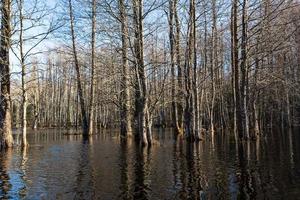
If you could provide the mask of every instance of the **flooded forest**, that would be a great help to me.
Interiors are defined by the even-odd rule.
[[[68,0],[2,0],[0,7],[0,157],[0,199],[177,199],[300,199],[300,188],[300,2],[296,0]]]

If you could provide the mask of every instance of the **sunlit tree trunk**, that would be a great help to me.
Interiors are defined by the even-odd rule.
[[[183,126],[184,109],[183,105],[184,101],[184,94],[183,89],[184,91],[183,80],[183,70],[181,64],[180,44],[180,26],[178,13],[177,9],[178,5],[178,0],[174,0],[174,15],[175,25],[176,29],[174,38],[175,40],[176,63],[177,67],[178,79],[178,98],[177,102],[178,102],[177,106],[178,124],[179,130],[179,134],[183,134],[184,124]]]
[[[124,0],[119,0],[120,19],[121,23],[122,45],[122,80],[121,87],[122,85],[121,92],[121,102],[120,118],[121,122],[120,126],[121,136],[126,137],[131,136],[132,134],[131,115],[130,111],[131,107],[130,90],[129,86],[130,82],[130,72],[128,62],[128,46],[129,48],[128,39],[128,25],[127,14],[124,2]]]
[[[32,80],[35,84],[34,85],[33,104],[34,113],[34,117],[32,125],[32,129],[36,130],[38,127],[39,116],[40,92],[40,84],[38,72],[37,63],[33,63],[33,75]]]
[[[24,53],[23,44],[24,46],[23,35],[23,0],[19,0],[18,4],[20,25],[19,43],[20,51],[20,56],[21,72],[22,92],[22,147],[24,147],[28,145],[27,140],[27,96],[26,77],[26,70]]]
[[[11,123],[12,123],[11,118],[11,112],[10,89],[10,82],[9,53],[11,33],[11,0],[2,0],[1,7],[1,11],[2,17],[1,22],[0,55],[0,75],[1,80],[0,113],[0,149],[5,149],[13,146],[13,142],[12,132]]]
[[[88,133],[89,135],[93,134],[94,119],[95,105],[94,107],[95,85],[95,46],[96,28],[96,0],[93,0],[92,3],[92,38],[91,45],[92,49],[91,62],[91,81],[90,96],[89,115],[89,120]]]

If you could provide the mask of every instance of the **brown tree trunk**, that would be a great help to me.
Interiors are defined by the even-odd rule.
[[[137,124],[139,136],[140,140],[143,145],[151,144],[151,131],[149,131],[151,128],[149,123],[150,119],[146,119],[151,116],[147,114],[149,112],[148,103],[148,99],[146,79],[144,60],[144,52],[143,19],[143,0],[133,0],[134,21],[135,33],[135,51],[136,69],[135,74],[136,72],[136,91],[137,96],[136,103],[136,110]]]
[[[193,74],[194,56],[195,46],[194,39],[195,32],[194,28],[195,19],[194,14],[195,16],[195,2],[194,0],[190,0],[189,17],[190,17],[189,22],[188,39],[187,44],[185,66],[185,82],[186,94],[185,121],[185,128],[186,136],[188,140],[193,141],[195,138],[195,112],[194,101],[193,80]]]
[[[241,70],[240,97],[240,113],[242,128],[242,138],[247,139],[249,139],[249,130],[248,113],[247,108],[248,110],[247,101],[247,88],[248,76],[247,55],[247,0],[243,0],[242,7],[242,26],[241,47],[241,62],[240,66]]]
[[[235,0],[233,1],[232,10],[231,28],[231,32],[232,40],[231,38],[232,45],[231,43],[232,59],[232,66],[233,84],[234,102],[235,122],[234,122],[237,135],[238,135],[239,139],[243,139],[243,129],[241,111],[241,105],[239,77],[239,68],[238,47],[238,32],[237,34],[238,27],[237,16],[238,6],[238,2],[239,1]]]

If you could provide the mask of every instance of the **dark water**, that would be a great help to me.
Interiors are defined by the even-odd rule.
[[[66,136],[61,132],[53,130],[49,131],[43,131],[29,134],[30,147],[25,151],[16,148],[5,153],[0,153],[0,199],[100,199],[236,199],[300,199],[300,143],[298,133],[286,133],[284,138],[271,136],[266,140],[246,143],[240,151],[235,143],[228,138],[217,137],[214,143],[208,140],[192,145],[183,140],[174,141],[171,133],[159,131],[155,135],[156,143],[150,148],[140,148],[133,142],[121,143],[116,134],[110,133],[95,135],[88,141],[84,142],[80,136]]]

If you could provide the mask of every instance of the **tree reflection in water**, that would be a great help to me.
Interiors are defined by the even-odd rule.
[[[95,199],[95,194],[94,179],[95,181],[94,174],[94,170],[92,166],[91,165],[91,155],[90,157],[91,151],[90,153],[91,149],[92,138],[83,138],[83,139],[79,147],[79,152],[80,152],[78,160],[78,168],[76,176],[76,182],[74,190],[75,194],[74,199]]]
[[[11,185],[10,180],[9,174],[8,172],[10,163],[12,158],[12,149],[8,149],[7,151],[0,152],[0,199],[8,199],[10,198],[10,194],[9,194],[12,187],[12,183]]]
[[[0,199],[122,199],[126,200],[135,199],[294,199],[300,195],[299,189],[300,185],[300,149],[299,136],[292,133],[286,134],[286,137],[276,138],[276,134],[270,135],[268,140],[262,138],[256,141],[243,142],[238,145],[227,137],[215,137],[214,146],[209,139],[196,143],[190,143],[181,138],[174,140],[171,132],[158,132],[154,139],[158,140],[148,149],[135,144],[133,140],[122,141],[117,137],[108,133],[93,136],[83,141],[81,136],[65,136],[60,133],[46,132],[39,134],[32,134],[29,138],[30,145],[27,150],[14,149],[0,153]]]

